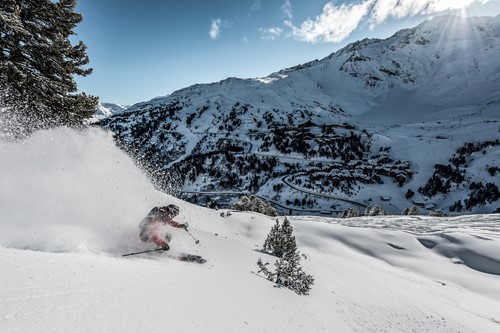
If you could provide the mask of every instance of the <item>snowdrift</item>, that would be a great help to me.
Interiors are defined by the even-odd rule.
[[[255,274],[259,257],[272,264],[276,259],[258,251],[275,220],[255,213],[235,213],[224,219],[219,212],[181,202],[156,190],[129,158],[116,147],[108,133],[93,129],[77,132],[65,129],[40,132],[22,143],[2,143],[0,147],[0,295],[0,332],[133,332],[165,330],[172,332],[253,332],[257,331],[324,332],[497,332],[500,328],[500,215],[480,215],[451,218],[409,217],[369,217],[343,220],[314,217],[294,217],[290,219],[296,236],[304,270],[316,278],[310,296],[300,296]],[[176,230],[171,244],[173,253],[198,253],[209,260],[203,265],[175,261],[157,253],[124,258],[120,254],[148,248],[137,240],[137,225],[151,207],[173,201],[181,207],[180,221],[189,223],[193,234],[201,241],[198,246],[183,230]]]

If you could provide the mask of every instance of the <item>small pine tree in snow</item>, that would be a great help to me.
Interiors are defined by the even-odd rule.
[[[289,220],[285,217],[285,218],[281,227],[282,240],[281,241],[282,247],[280,250],[281,253],[277,254],[279,257],[283,257],[289,253],[293,253],[297,251],[297,247],[296,243],[295,236],[292,235],[293,231],[293,227],[291,225]]]
[[[272,228],[265,241],[263,245],[263,251],[274,254],[279,245],[280,233],[280,227],[279,222],[277,219],[275,224]]]
[[[344,210],[336,217],[341,218],[348,218],[359,217],[360,215],[360,213],[356,210],[352,208],[349,208]]]
[[[263,250],[279,257],[275,264],[275,272],[271,271],[268,267],[269,263],[264,263],[260,257],[257,263],[259,267],[259,273],[263,274],[268,280],[275,282],[288,288],[301,295],[307,295],[309,291],[314,283],[314,278],[303,271],[300,265],[300,255],[298,251],[295,238],[292,234],[294,230],[289,221],[286,217],[281,227],[280,227],[278,219],[264,242]]]
[[[414,205],[410,208],[406,208],[402,213],[402,215],[420,215],[420,210],[418,206]]]
[[[239,200],[234,206],[234,208],[243,211],[248,211],[251,209],[252,205],[252,204],[249,197],[245,196],[242,196]]]
[[[295,252],[297,248],[295,237],[292,234],[294,230],[286,216],[282,225],[279,225],[279,220],[276,220],[275,224],[272,228],[265,241],[263,247],[263,251],[281,258],[286,254],[290,252]]]
[[[248,196],[242,196],[236,204],[230,206],[230,208],[235,209],[241,211],[252,211],[256,212],[270,216],[276,216],[278,215],[276,211],[268,202],[258,198],[254,196],[246,197]]]
[[[314,278],[304,272],[300,264],[300,256],[299,252],[295,251],[287,253],[284,257],[277,260],[275,264],[276,270],[276,282],[287,287],[292,290],[301,295],[307,295],[309,291],[314,283]]]
[[[277,216],[278,214],[276,210],[271,206],[269,205],[271,204],[267,203],[268,205],[266,206],[263,214],[270,216]]]
[[[414,205],[410,208],[410,209],[408,213],[408,215],[420,215],[420,210],[418,206]]]
[[[441,210],[437,210],[435,211],[431,211],[429,214],[429,216],[436,217],[443,217],[444,215],[443,211]]]
[[[368,216],[373,216],[388,215],[380,205],[376,205],[372,207],[367,207],[365,211],[365,215]]]
[[[347,217],[349,218],[358,217],[361,215],[356,209],[351,208],[349,211],[349,213]]]

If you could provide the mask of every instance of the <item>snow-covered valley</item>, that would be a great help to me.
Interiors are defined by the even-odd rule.
[[[111,134],[95,129],[82,130],[58,129],[36,133],[21,143],[0,143],[0,320],[0,332],[131,332],[167,330],[173,332],[467,332],[499,332],[500,323],[500,214],[436,218],[425,216],[391,216],[342,219],[303,216],[290,218],[305,271],[315,277],[315,283],[308,296],[300,295],[256,275],[258,258],[272,262],[276,259],[259,251],[275,219],[255,213],[234,212],[230,217],[221,217],[220,212],[190,204],[155,190],[147,178],[128,156],[116,147]],[[121,254],[151,248],[138,240],[138,223],[153,206],[176,202],[181,208],[180,221],[189,223],[192,234],[201,242],[197,245],[184,230],[174,230],[171,253],[193,253],[204,257],[209,261],[202,265],[177,261],[157,253],[123,258]]]

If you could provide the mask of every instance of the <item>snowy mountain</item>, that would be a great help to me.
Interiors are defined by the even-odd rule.
[[[309,295],[301,295],[267,280],[258,273],[257,260],[261,258],[272,266],[276,258],[259,251],[275,220],[256,213],[233,212],[230,217],[222,217],[219,212],[187,203],[156,190],[134,162],[116,146],[110,134],[97,129],[76,130],[60,129],[37,132],[23,142],[0,142],[0,258],[3,267],[0,277],[0,332],[133,332],[151,331],[188,332],[427,332],[498,332],[500,323],[500,214],[437,218],[424,216],[342,219],[303,216],[290,218],[304,270],[315,278]],[[182,209],[178,221],[190,224],[189,230],[201,243],[197,244],[183,229],[170,230],[173,236],[170,252],[124,257],[120,254],[153,248],[138,239],[138,224],[153,206],[175,203]],[[167,255],[185,252],[200,255],[209,260],[202,265],[174,260]]]
[[[129,106],[124,106],[119,104],[111,103],[99,103],[97,107],[95,115],[91,120],[91,122],[94,122],[99,121],[114,114],[122,113],[122,112],[126,111]]]
[[[147,165],[159,187],[194,203],[223,206],[244,194],[251,194],[264,198],[286,214],[336,214],[348,208],[363,212],[368,206],[381,205],[386,211],[397,214],[416,203],[424,213],[441,208],[446,214],[491,213],[498,209],[500,196],[499,164],[500,78],[500,16],[472,18],[445,16],[429,20],[412,29],[404,29],[386,40],[366,39],[349,45],[325,58],[274,73],[265,78],[247,79],[230,78],[216,83],[195,85],[175,92],[169,96],[133,105],[124,113],[109,117],[100,123],[103,128],[110,129],[121,144]]]

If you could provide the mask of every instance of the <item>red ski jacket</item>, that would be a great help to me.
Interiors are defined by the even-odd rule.
[[[163,227],[168,224],[169,225],[176,228],[182,228],[184,225],[174,221],[172,216],[167,213],[161,211],[159,208],[155,207],[151,211],[141,222],[139,225],[140,231],[140,237],[141,241],[146,242],[153,242],[159,246],[167,245],[167,241],[166,236],[171,239],[171,236],[166,234],[165,230]]]

